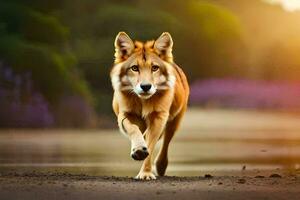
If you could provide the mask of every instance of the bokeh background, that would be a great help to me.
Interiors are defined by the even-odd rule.
[[[112,91],[109,74],[113,61],[114,48],[113,43],[118,31],[126,31],[132,39],[143,40],[156,39],[162,32],[169,31],[173,37],[175,62],[182,67],[188,76],[191,87],[191,93],[188,112],[182,126],[182,130],[171,150],[171,173],[186,175],[188,171],[199,172],[205,165],[213,165],[222,169],[240,169],[244,165],[268,165],[273,167],[284,166],[299,168],[300,152],[300,114],[300,2],[296,0],[155,0],[148,1],[134,0],[0,0],[0,125],[1,129],[0,133],[0,169],[12,169],[55,168],[88,170],[101,174],[118,174],[123,168],[133,174],[139,169],[129,158],[129,142],[117,134],[116,119],[111,109]]]
[[[163,31],[170,31],[175,41],[174,50],[175,60],[188,75],[191,86],[191,106],[216,107],[226,108],[299,109],[300,105],[300,58],[298,54],[300,49],[300,17],[298,1],[246,0],[188,0],[184,1],[176,0],[157,1],[119,0],[108,1],[90,0],[83,1],[77,0],[31,0],[27,1],[17,0],[0,0],[0,127],[109,127],[114,126],[111,108],[112,90],[109,78],[109,72],[112,66],[114,49],[113,42],[118,31],[125,31],[134,39],[143,40],[156,39]]]

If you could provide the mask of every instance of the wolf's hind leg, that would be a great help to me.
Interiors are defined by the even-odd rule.
[[[168,122],[164,131],[162,144],[158,154],[155,160],[155,163],[157,175],[162,176],[164,176],[168,165],[168,150],[170,142],[179,126],[181,120],[183,116],[184,112],[181,112],[171,121]]]

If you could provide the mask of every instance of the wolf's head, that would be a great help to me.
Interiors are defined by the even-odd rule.
[[[111,77],[113,88],[116,90],[126,91],[135,93],[139,98],[148,99],[158,91],[167,90],[174,87],[175,81],[175,77],[172,64],[173,62],[173,58],[172,51],[173,41],[169,33],[165,32],[155,41],[148,41],[144,43],[137,41],[133,42],[125,32],[121,32],[116,36],[115,43],[115,63],[111,72]]]

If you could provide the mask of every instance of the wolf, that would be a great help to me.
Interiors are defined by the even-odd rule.
[[[166,32],[162,33],[158,39],[145,42],[134,41],[124,32],[119,32],[115,38],[114,47],[115,45],[114,64],[110,73],[111,80],[114,91],[112,105],[114,112],[116,115],[120,132],[127,136],[131,142],[131,157],[135,160],[143,160],[142,166],[136,178],[146,180],[157,179],[152,169],[153,151],[158,141],[162,138],[162,144],[158,154],[155,159],[156,175],[161,176],[165,174],[168,164],[168,147],[182,119],[187,108],[189,93],[189,85],[186,76],[183,71],[173,60],[172,47],[173,49],[173,41],[170,33]]]

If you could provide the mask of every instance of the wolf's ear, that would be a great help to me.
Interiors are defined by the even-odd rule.
[[[128,35],[124,32],[119,32],[115,39],[115,44],[114,42],[115,50],[115,58],[118,59],[123,58],[130,55],[134,49],[134,44],[133,42]]]
[[[155,51],[161,56],[169,58],[172,58],[172,53],[173,41],[171,36],[170,33],[166,32],[165,32],[155,41],[154,46]]]

